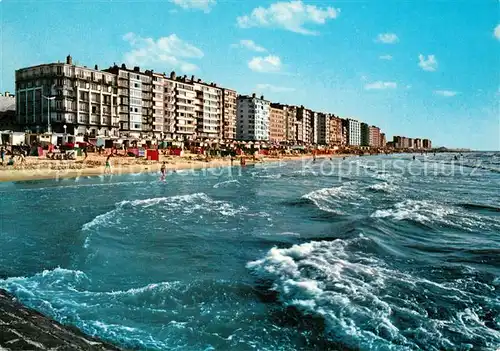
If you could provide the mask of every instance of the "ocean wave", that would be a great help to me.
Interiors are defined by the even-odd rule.
[[[370,350],[458,349],[465,343],[485,348],[496,347],[500,332],[486,325],[481,317],[482,303],[487,300],[494,306],[494,300],[485,296],[478,296],[461,289],[462,284],[437,283],[414,275],[389,268],[377,259],[355,250],[360,241],[370,240],[362,236],[352,239],[344,240],[309,242],[284,249],[272,248],[263,259],[247,263],[247,268],[260,278],[271,282],[271,289],[277,292],[279,300],[286,306],[295,307],[304,314],[320,316],[325,320],[327,337],[350,348]],[[452,306],[444,314],[440,306]]]
[[[316,190],[302,196],[303,199],[306,199],[312,202],[321,210],[341,215],[345,214],[345,211],[339,209],[346,207],[347,204],[356,207],[361,205],[363,201],[369,200],[365,196],[361,195],[358,190],[355,183],[351,182],[347,182],[339,186],[328,188],[324,188]]]
[[[375,210],[371,215],[372,218],[388,218],[400,221],[405,220],[409,220],[428,225],[433,224],[445,225],[469,231],[477,231],[477,228],[491,230],[500,230],[500,220],[497,218],[483,216],[469,212],[462,211],[457,207],[444,205],[430,200],[410,200],[412,199],[396,203],[392,208]]]
[[[243,206],[234,206],[228,202],[213,199],[204,193],[193,193],[193,194],[133,200],[125,200],[115,204],[115,208],[107,212],[97,216],[82,226],[82,232],[90,232],[84,241],[83,248],[88,248],[91,242],[91,237],[93,233],[105,227],[118,227],[122,222],[125,216],[130,217],[130,212],[136,212],[153,211],[152,215],[161,215],[165,216],[165,213],[173,213],[177,216],[187,216],[195,213],[199,215],[210,214],[216,213],[225,217],[233,217],[247,211],[247,208]]]
[[[368,188],[369,190],[377,192],[392,193],[398,190],[398,187],[395,185],[391,183],[385,182],[381,182],[383,183],[379,183],[369,186]]]
[[[229,180],[218,183],[213,186],[213,188],[216,188],[225,187],[231,184],[236,184],[240,185],[240,182],[238,180],[234,179],[230,180]]]

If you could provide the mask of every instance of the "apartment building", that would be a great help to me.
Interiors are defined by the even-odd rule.
[[[385,148],[387,146],[387,142],[386,135],[385,133],[380,133],[380,147]]]
[[[329,119],[329,144],[333,146],[345,146],[345,138],[344,129],[342,123],[342,119],[333,115],[331,115]]]
[[[417,149],[422,149],[423,147],[422,143],[422,139],[419,138],[415,138],[414,141],[414,148]]]
[[[297,142],[297,107],[278,103],[272,103],[271,106],[272,108],[281,110],[283,114],[283,141],[292,142]]]
[[[155,137],[164,140],[171,140],[175,139],[175,81],[165,76],[165,74],[153,73],[152,71],[152,107],[153,111],[152,126],[152,132]]]
[[[285,109],[281,108],[280,104],[275,104],[271,103],[270,107],[269,124],[269,141],[279,143],[286,140],[285,135],[286,130],[285,119]]]
[[[236,139],[237,111],[237,92],[233,90],[223,88],[222,115],[222,138],[226,140],[232,140]]]
[[[297,141],[307,144],[309,144],[313,142],[314,135],[314,131],[313,126],[314,125],[313,118],[313,111],[308,109],[301,105],[297,110],[297,114],[296,118],[298,123],[297,127],[301,129],[297,131]]]
[[[322,145],[330,145],[330,114],[321,113],[317,113],[315,120],[315,125],[316,143]]]
[[[432,144],[431,140],[427,139],[423,139],[422,142],[422,147],[425,149],[430,149],[432,148]]]
[[[153,91],[153,79],[151,71],[141,72],[139,67],[137,66],[132,69],[127,68],[125,64],[119,66],[115,65],[103,71],[114,74],[117,78],[118,83],[119,111],[119,117],[120,130],[124,135],[134,137],[139,137],[144,134],[153,134],[153,101],[152,97]]]
[[[380,128],[375,126],[370,126],[369,129],[369,146],[372,147],[380,147],[381,145],[381,137]]]
[[[237,118],[238,122],[237,127],[237,140],[269,140],[269,126],[270,106],[270,102],[264,99],[264,96],[256,97],[256,93],[250,96],[238,96],[237,103]]]
[[[76,135],[80,134],[101,135],[118,135],[119,126],[117,77],[111,73],[99,71],[97,66],[93,69],[73,64],[72,57],[68,56],[64,63],[50,63],[20,69],[15,71],[16,83],[16,120],[22,129],[34,132],[42,132],[51,131],[61,133],[65,132]]]
[[[370,129],[368,124],[363,122],[362,122],[360,126],[361,130],[361,146],[369,146],[370,138]]]
[[[361,125],[359,121],[353,119],[347,118],[349,119],[343,119],[343,126],[345,127],[346,131],[346,139],[347,145],[352,146],[360,146],[361,144]]]

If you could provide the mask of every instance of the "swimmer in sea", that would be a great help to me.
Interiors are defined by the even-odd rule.
[[[164,161],[163,164],[162,164],[160,172],[161,172],[161,178],[159,178],[163,181],[165,180],[166,176],[166,166]]]

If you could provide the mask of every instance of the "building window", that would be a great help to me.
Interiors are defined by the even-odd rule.
[[[59,66],[57,68],[57,74],[60,75],[63,73],[62,68],[63,67]]]

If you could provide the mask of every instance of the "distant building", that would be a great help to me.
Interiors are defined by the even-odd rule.
[[[339,146],[337,147],[344,146],[345,144],[345,140],[343,132],[342,119],[333,115],[331,115],[329,119],[329,144],[333,146]]]
[[[356,120],[348,118],[349,119],[343,119],[343,126],[345,127],[346,131],[347,141],[347,145],[352,146],[360,146],[361,144],[361,133],[360,122]]]
[[[316,119],[316,124],[317,144],[324,145],[329,145],[330,143],[330,115],[328,114],[322,113],[318,113]]]
[[[265,100],[263,96],[259,98],[254,94],[251,96],[238,96],[237,103],[237,117],[238,121],[237,128],[237,140],[269,140],[269,127],[270,101]]]
[[[361,146],[369,146],[370,144],[370,128],[368,124],[366,123],[361,123],[361,127],[360,125],[361,131]]]
[[[369,146],[372,147],[381,147],[381,137],[380,128],[379,128],[375,126],[371,126],[370,128],[369,126]]]
[[[223,135],[223,139],[228,140],[232,140],[236,139],[237,112],[237,92],[233,90],[227,89],[223,89]]]
[[[281,106],[275,104],[271,104],[270,108],[269,123],[269,139],[271,142],[275,142],[279,143],[285,140],[285,128],[286,130],[285,121],[285,110],[279,107]]]
[[[415,139],[414,140],[414,148],[417,149],[422,149],[423,145],[422,147],[422,139],[418,138],[417,138]]]
[[[296,118],[298,123],[297,124],[298,129],[297,132],[297,140],[302,143],[309,144],[313,142],[313,112],[303,106],[302,106],[297,109],[297,114]]]
[[[15,131],[20,128],[16,122],[16,99],[14,95],[11,95],[8,91],[4,94],[0,94],[0,130],[8,130]]]
[[[380,147],[385,148],[387,146],[387,142],[386,135],[385,133],[380,133]]]
[[[431,140],[427,139],[423,139],[422,141],[422,145],[424,149],[430,149],[432,148],[432,144]]]

